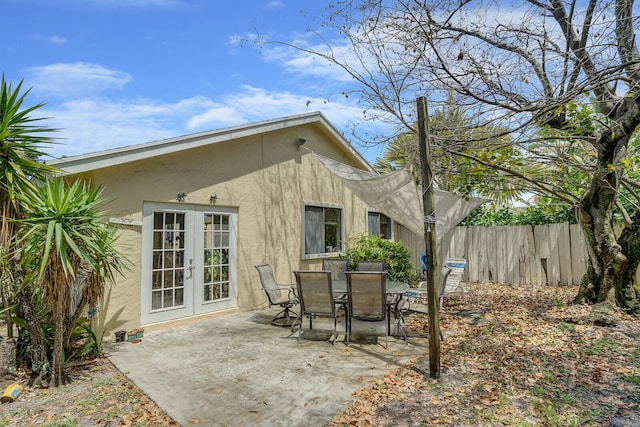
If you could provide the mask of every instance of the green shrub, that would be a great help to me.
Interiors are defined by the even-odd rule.
[[[383,239],[377,236],[366,235],[350,240],[347,244],[346,255],[350,262],[350,269],[355,269],[357,261],[384,261],[388,280],[405,282],[411,285],[417,282],[417,276],[414,268],[411,262],[411,255],[409,251],[402,242],[395,242]]]
[[[546,199],[541,199],[534,205],[515,211],[511,211],[509,207],[498,207],[491,205],[483,205],[477,208],[461,222],[461,226],[506,226],[529,225],[541,225],[546,224],[568,222],[572,224],[576,224],[576,219],[571,206],[563,206]]]

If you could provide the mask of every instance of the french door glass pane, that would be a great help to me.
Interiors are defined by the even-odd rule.
[[[229,298],[229,264],[230,220],[228,214],[214,214],[206,213],[204,216],[204,254],[203,277],[204,282],[203,291],[203,296],[204,302],[210,302],[222,299]]]
[[[185,236],[185,213],[154,212],[152,282],[152,310],[158,310],[183,305],[184,280]]]

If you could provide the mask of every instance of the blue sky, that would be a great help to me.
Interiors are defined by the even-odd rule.
[[[363,110],[351,99],[327,95],[344,91],[351,82],[337,69],[294,50],[275,46],[258,47],[242,40],[259,36],[267,39],[309,45],[319,42],[306,29],[317,29],[328,2],[309,0],[247,0],[225,1],[199,0],[2,0],[3,24],[0,28],[1,70],[9,82],[16,84],[21,80],[31,91],[26,100],[28,106],[41,102],[47,104],[40,111],[47,118],[46,125],[59,129],[60,144],[46,150],[53,157],[91,152],[312,111],[322,111],[335,126],[347,134],[349,123],[358,120]],[[372,163],[380,150],[357,147]]]

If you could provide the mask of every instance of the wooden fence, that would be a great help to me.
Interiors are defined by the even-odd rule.
[[[456,227],[439,239],[439,265],[443,266],[445,260],[451,258],[463,258],[467,260],[467,266],[462,280],[472,282],[495,282],[511,284],[552,284],[577,285],[585,272],[587,255],[582,232],[579,226],[565,223],[535,226]],[[420,266],[420,255],[423,251],[422,239],[411,237],[409,233],[399,229],[399,236],[415,255],[414,265]]]

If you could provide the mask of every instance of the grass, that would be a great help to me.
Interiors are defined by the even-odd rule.
[[[54,419],[49,425],[48,423],[48,427],[74,427],[78,426],[78,421],[74,419],[65,419],[59,422],[58,421]]]
[[[630,374],[632,375],[627,375],[624,377],[625,381],[626,381],[634,385],[640,385],[640,376],[636,374]]]

